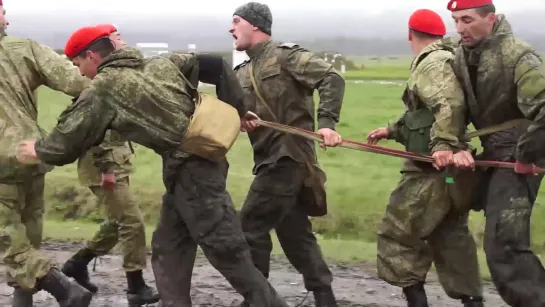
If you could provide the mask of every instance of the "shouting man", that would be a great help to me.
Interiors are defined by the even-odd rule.
[[[243,120],[243,129],[247,131],[253,147],[255,166],[252,172],[256,175],[241,211],[242,226],[247,240],[251,248],[253,261],[258,269],[268,278],[272,246],[270,231],[274,229],[288,259],[303,276],[306,289],[313,292],[317,306],[337,306],[331,286],[332,275],[324,260],[317,242],[305,206],[314,206],[318,204],[304,202],[301,197],[304,183],[310,171],[307,165],[317,164],[314,143],[306,139],[281,133],[268,128],[258,127],[249,118]],[[245,94],[249,109],[263,119],[314,131],[315,127],[313,91],[319,90],[321,100],[318,109],[318,133],[323,136],[325,146],[337,146],[342,142],[341,137],[334,129],[339,118],[344,92],[345,81],[330,64],[295,44],[274,42],[271,38],[272,15],[267,5],[255,2],[250,2],[234,10],[231,32],[236,41],[236,49],[247,53],[250,59],[235,68]],[[258,88],[254,88],[253,81]]]

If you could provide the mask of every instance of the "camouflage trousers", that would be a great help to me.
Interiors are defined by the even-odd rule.
[[[251,249],[253,262],[263,275],[268,277],[270,268],[270,257],[272,250],[272,244],[270,231],[274,229],[287,258],[303,277],[306,289],[310,291],[330,287],[333,279],[332,274],[323,258],[320,248],[312,231],[312,224],[302,205],[297,201],[302,189],[306,171],[303,165],[289,158],[285,157],[272,164],[264,165],[259,168],[240,213],[242,225],[246,239]]]
[[[39,249],[42,241],[43,227],[44,199],[44,175],[33,177],[20,183],[14,184],[0,183],[0,251],[2,255],[3,264],[7,266],[8,283],[15,286],[15,284],[23,288],[30,289],[34,288],[37,280],[45,276],[54,265],[54,261]]]
[[[228,167],[227,161],[220,163],[214,163],[198,157],[192,156],[176,167],[175,172],[165,180],[167,191],[164,198],[159,222],[152,238],[152,265],[158,291],[164,307],[192,307],[190,293],[192,273],[198,245],[199,245],[212,266],[220,272],[237,292],[243,296],[250,306],[275,307],[287,307],[286,303],[279,296],[263,275],[254,267],[249,250],[230,196],[226,190]],[[171,167],[167,161],[164,172]],[[222,302],[227,306],[229,302]]]
[[[486,219],[484,246],[488,265],[492,279],[500,295],[507,304],[516,307],[545,307],[545,270],[540,259],[531,251],[530,232],[530,225],[532,209],[535,202],[543,176],[529,176],[517,174],[510,169],[491,169],[484,174],[479,190],[480,192],[479,207],[484,208]]]
[[[120,243],[121,251],[123,258],[123,268],[127,272],[142,270],[146,267],[146,247],[145,228],[141,211],[130,190],[129,181],[129,177],[127,177],[117,180],[114,190],[104,189],[99,186],[94,186],[88,187],[105,207],[107,214],[107,220],[101,224],[100,228],[95,234],[93,238],[87,242],[87,248],[94,252],[98,256],[106,255],[112,250],[117,243]]]
[[[444,177],[437,173],[405,172],[391,196],[383,218],[378,227],[378,247],[377,267],[379,277],[390,284],[401,287],[406,287],[421,282],[425,282],[426,276],[433,262],[441,284],[448,296],[454,299],[461,299],[463,295],[470,296],[482,296],[482,288],[477,257],[476,245],[468,226],[468,212],[459,212],[452,202],[448,191],[448,187]]]

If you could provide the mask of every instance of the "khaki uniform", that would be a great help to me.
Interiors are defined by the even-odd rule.
[[[477,130],[503,123],[509,120],[526,118],[534,122],[527,128],[513,128],[480,137],[483,148],[482,158],[487,160],[514,161],[542,164],[544,155],[545,121],[545,66],[537,52],[528,44],[516,38],[504,15],[499,14],[492,35],[473,48],[462,47],[457,51],[454,63],[455,71],[462,84],[471,121]],[[494,283],[504,301],[511,306],[537,307],[545,306],[545,270],[540,259],[531,251],[530,232],[530,224],[532,212],[543,176],[523,175],[508,169],[491,168],[483,172],[475,205],[476,210],[484,210],[486,219],[484,245],[488,266]]]
[[[241,220],[246,239],[251,247],[253,262],[265,277],[269,276],[270,255],[272,250],[270,231],[274,229],[286,255],[295,268],[303,275],[305,286],[308,290],[317,292],[323,289],[330,289],[333,277],[322,255],[320,248],[312,231],[312,225],[304,205],[314,205],[301,203],[300,198],[307,172],[302,158],[298,152],[304,152],[310,161],[316,162],[315,143],[295,135],[295,142],[300,150],[289,146],[288,135],[265,127],[259,127],[248,134],[253,148],[255,165],[253,171],[255,178],[241,210]],[[315,132],[313,91],[318,88],[320,96],[320,103],[318,107],[318,128],[334,128],[339,119],[344,91],[344,80],[331,65],[295,44],[283,44],[267,39],[246,51],[251,59],[235,68],[246,97],[246,106],[263,120],[274,121]],[[256,83],[265,102],[273,112],[274,116],[259,102],[250,78],[250,64],[252,65]]]
[[[407,160],[401,171],[401,178],[396,188],[392,193],[384,216],[378,228],[378,253],[377,264],[379,277],[393,285],[405,288],[425,281],[432,263],[435,263],[440,283],[451,298],[460,299],[464,297],[482,296],[482,287],[480,279],[475,243],[468,227],[468,208],[460,208],[453,200],[445,174],[437,171],[429,164]],[[407,110],[401,118],[389,127],[389,138],[404,144],[407,150],[427,155],[437,151],[459,151],[467,148],[466,144],[460,140],[466,129],[465,108],[463,101],[463,93],[451,67],[454,48],[447,40],[437,40],[422,51],[413,62],[411,76],[408,81],[403,97]]]
[[[43,164],[30,166],[21,164],[15,158],[17,142],[25,139],[40,138],[45,133],[37,124],[37,112],[36,89],[43,85],[75,97],[89,84],[89,80],[81,75],[77,67],[50,48],[32,40],[3,35],[0,38],[0,118],[0,170],[0,250],[3,262],[8,268],[9,279],[23,288],[34,288],[37,279],[45,276],[54,263],[51,259],[39,250],[42,238],[44,203],[44,176],[53,167]]]
[[[98,256],[106,255],[119,241],[123,257],[123,266],[126,271],[143,270],[146,266],[146,252],[145,227],[139,206],[130,190],[129,176],[134,171],[130,159],[133,153],[130,145],[117,132],[108,130],[104,141],[98,146],[94,147],[78,160],[78,176],[81,184],[88,187],[97,198],[100,204],[105,206],[107,214],[107,219],[101,226],[92,239],[87,242],[87,247]],[[100,187],[102,173],[115,174],[116,184],[113,190]]]

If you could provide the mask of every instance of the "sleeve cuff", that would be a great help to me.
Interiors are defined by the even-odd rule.
[[[322,117],[318,119],[318,129],[328,128],[334,130],[335,130],[335,126],[336,124],[335,120],[329,117]]]
[[[437,144],[432,148],[432,152],[445,151],[451,151],[453,152],[458,150],[458,148],[455,148],[449,144],[445,143],[441,143]]]

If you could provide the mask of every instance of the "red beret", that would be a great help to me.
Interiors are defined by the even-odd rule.
[[[95,27],[91,27],[83,27],[74,32],[70,37],[67,42],[64,49],[64,53],[68,58],[72,58],[78,54],[83,50],[94,42],[101,38],[109,37],[110,33],[103,28]]]
[[[442,19],[438,14],[433,11],[426,9],[421,9],[416,11],[410,16],[408,24],[409,28],[413,30],[433,35],[442,36],[446,35],[446,27]]]
[[[4,1],[0,0],[0,6],[3,6],[3,2]]]
[[[450,0],[447,6],[447,9],[451,11],[463,10],[468,9],[480,7],[492,4],[492,0]]]
[[[113,24],[101,24],[96,26],[104,30],[111,34],[112,33],[118,30],[117,29]]]

